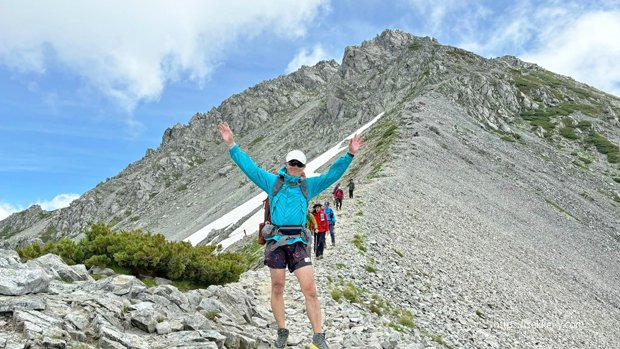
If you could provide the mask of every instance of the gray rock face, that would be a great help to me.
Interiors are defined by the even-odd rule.
[[[27,265],[33,267],[38,267],[46,271],[52,279],[61,280],[68,282],[91,280],[93,279],[88,273],[84,265],[77,265],[69,266],[65,264],[59,256],[52,254],[48,254],[27,262]]]
[[[14,267],[20,264],[20,258],[17,252],[13,250],[10,250],[0,249],[0,267]]]
[[[52,213],[43,210],[40,205],[32,205],[26,210],[13,214],[0,222],[0,239],[10,237],[26,229],[30,228],[38,222],[47,220],[51,217]],[[1,241],[0,242],[0,246],[2,246]]]
[[[41,269],[24,269],[0,268],[0,295],[23,295],[27,294],[45,292],[48,288],[51,278]]]
[[[256,294],[247,292],[244,285],[234,285],[212,287],[207,290],[195,290],[185,294],[169,284],[146,289],[142,282],[132,276],[114,275],[97,281],[88,278],[65,283],[60,278],[51,282],[48,292],[19,296],[0,296],[0,325],[9,335],[1,338],[3,347],[12,348],[27,342],[33,347],[68,348],[95,342],[102,348],[224,348],[227,342],[227,348],[257,348],[258,339],[268,328],[255,328],[256,321],[247,321],[249,314],[264,314],[265,310],[255,309],[253,298]],[[69,272],[73,269],[65,264],[56,255],[47,255],[32,263],[14,265],[12,270],[24,275],[35,271],[49,279],[46,273],[38,267],[44,261],[50,261],[48,270]],[[210,312],[196,306],[212,304]]]
[[[206,296],[194,290],[190,297],[193,301],[189,302],[185,294],[168,285],[148,289],[133,276],[116,275],[97,281],[87,278],[83,281],[71,280],[69,284],[55,280],[47,293],[32,295],[0,297],[0,314],[11,314],[13,327],[8,329],[13,334],[3,339],[3,347],[13,347],[28,340],[35,346],[54,348],[65,348],[92,341],[97,338],[100,347],[119,348],[151,348],[165,343],[165,347],[188,347],[222,347],[226,337],[218,332],[216,324],[197,311],[195,305]],[[69,273],[73,269],[63,264],[61,259],[53,255],[47,255],[33,263],[12,265],[12,269],[3,268],[3,282],[37,273],[49,283],[51,278],[39,267],[43,261],[49,261],[47,270]],[[221,304],[221,314],[252,313],[252,310],[227,310],[231,305]],[[236,339],[239,335],[228,335],[233,342],[245,343],[252,340]],[[140,301],[142,294],[147,298],[151,297],[157,303]],[[248,305],[247,294],[238,299]],[[14,282],[19,286],[24,286],[24,281]],[[22,290],[9,292],[18,295]],[[5,320],[0,325],[4,328]],[[222,293],[229,296],[231,292]]]
[[[136,327],[146,332],[151,333],[155,332],[157,323],[161,322],[160,318],[165,318],[164,314],[152,308],[152,303],[147,303],[151,306],[149,307],[135,310],[130,313],[131,320],[131,324]]]
[[[46,310],[46,304],[43,297],[24,297],[4,296],[0,296],[0,313],[11,313],[17,310]]]
[[[115,275],[113,276],[98,280],[93,286],[93,288],[98,288],[107,291],[111,292],[117,295],[138,294],[147,289],[144,283],[134,276],[130,275]]]
[[[104,268],[96,266],[92,266],[88,271],[88,273],[92,275],[94,274],[102,276],[110,276],[115,275],[115,273],[112,269],[108,268]]]

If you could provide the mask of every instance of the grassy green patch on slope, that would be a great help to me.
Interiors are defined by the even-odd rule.
[[[586,138],[586,143],[594,145],[598,152],[607,156],[608,162],[614,164],[620,162],[620,151],[618,146],[614,144],[606,138],[595,131],[591,131],[587,139]]]

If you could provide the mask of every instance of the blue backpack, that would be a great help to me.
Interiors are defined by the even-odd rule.
[[[263,201],[264,217],[264,221],[261,223],[259,223],[258,238],[258,243],[263,246],[266,242],[266,241],[262,233],[263,228],[267,222],[271,222],[269,196]],[[273,197],[279,192],[282,187],[284,183],[284,177],[280,175],[273,188],[271,197]],[[300,186],[302,193],[307,200],[308,197],[308,191],[306,182],[304,177],[301,177]]]

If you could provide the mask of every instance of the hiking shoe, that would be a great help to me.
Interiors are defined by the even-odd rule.
[[[329,347],[325,339],[325,333],[315,333],[313,336],[311,346],[310,344],[310,349],[329,349]]]
[[[285,348],[287,345],[287,339],[289,334],[289,330],[284,328],[281,328],[277,330],[277,338],[274,343],[273,342],[272,348],[278,349]]]

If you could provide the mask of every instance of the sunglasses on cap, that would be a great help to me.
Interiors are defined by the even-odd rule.
[[[290,160],[289,162],[288,160],[288,165],[291,166],[295,167],[304,168],[305,166],[304,164],[297,160]]]

